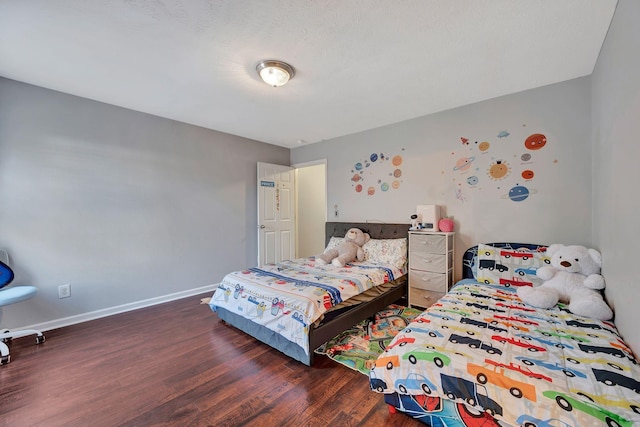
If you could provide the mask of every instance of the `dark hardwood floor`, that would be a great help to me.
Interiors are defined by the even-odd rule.
[[[321,356],[317,357],[314,367],[306,367],[219,320],[207,305],[200,304],[201,295],[46,332],[46,342],[37,346],[33,337],[17,339],[10,343],[12,362],[0,368],[0,426],[7,426],[209,426],[249,425],[254,426],[424,426],[419,422],[401,414],[390,415],[381,395],[370,391],[367,377]]]

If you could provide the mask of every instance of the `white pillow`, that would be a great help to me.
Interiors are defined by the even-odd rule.
[[[333,235],[330,239],[330,240],[325,249],[325,251],[328,250],[332,249],[344,242],[345,238],[343,237],[333,237]]]
[[[407,238],[400,238],[398,239],[370,239],[363,247],[365,254],[365,261],[376,263],[392,265],[399,269],[403,269],[406,265],[407,259]]]

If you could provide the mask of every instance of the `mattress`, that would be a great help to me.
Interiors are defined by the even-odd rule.
[[[370,374],[371,390],[385,394],[386,401],[428,423],[443,419],[446,410],[459,417],[490,418],[502,424],[535,426],[550,425],[588,426],[602,424],[623,426],[640,425],[640,367],[613,323],[579,317],[571,313],[561,304],[549,310],[534,309],[522,303],[513,288],[481,284],[467,279],[454,286],[449,293],[417,318],[393,340],[385,352],[378,359]]]

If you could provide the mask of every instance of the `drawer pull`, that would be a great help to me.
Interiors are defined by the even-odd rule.
[[[423,259],[423,262],[426,263],[431,263],[434,261],[430,259]]]

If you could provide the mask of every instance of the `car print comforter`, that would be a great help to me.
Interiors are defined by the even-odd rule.
[[[451,289],[447,295],[419,316],[395,337],[369,374],[371,389],[385,394],[385,401],[417,418],[433,425],[474,425],[482,419],[483,425],[542,426],[552,425],[585,426],[599,425],[620,426],[640,425],[640,367],[612,323],[580,317],[572,314],[561,304],[550,310],[535,309],[521,302],[513,288],[481,284],[465,279]]]
[[[308,341],[309,325],[317,321],[332,307],[375,286],[391,281],[403,275],[403,271],[391,265],[384,265],[364,262],[347,264],[343,269],[331,265],[315,266],[315,258],[302,258],[231,273],[225,276],[214,293],[209,304],[213,311],[219,306],[274,331],[300,346],[309,354]]]

